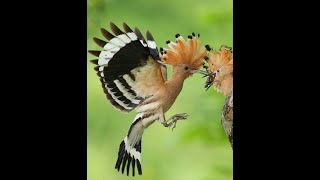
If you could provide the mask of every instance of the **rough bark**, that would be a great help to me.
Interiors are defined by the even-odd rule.
[[[233,88],[226,98],[225,103],[222,109],[222,113],[221,124],[222,124],[227,135],[231,146],[233,150]]]

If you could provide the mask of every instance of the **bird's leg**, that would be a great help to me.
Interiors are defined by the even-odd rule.
[[[172,131],[176,126],[176,124],[178,120],[183,120],[187,119],[188,115],[189,114],[185,113],[176,114],[171,117],[167,120],[166,120],[164,115],[162,112],[162,116],[161,114],[159,118],[160,122],[165,126],[163,127],[168,127],[170,128],[173,124]]]
[[[170,124],[169,122],[170,126],[173,124],[174,124],[172,128],[172,131],[176,126],[176,124],[178,120],[183,120],[187,119],[188,115],[187,113],[179,113],[181,114],[176,114],[169,118],[167,121],[168,122],[171,120]]]

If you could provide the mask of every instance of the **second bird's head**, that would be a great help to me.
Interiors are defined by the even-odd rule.
[[[226,95],[229,93],[232,87],[233,81],[233,55],[232,48],[224,45],[217,51],[211,49],[208,45],[207,50],[209,51],[213,50],[210,56],[205,58],[205,59],[208,63],[208,67],[206,69],[209,75],[209,76],[205,85],[205,88],[210,88],[210,86],[214,85],[215,89],[219,91],[224,93]]]

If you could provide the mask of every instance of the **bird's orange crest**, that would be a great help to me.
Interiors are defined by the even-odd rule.
[[[211,55],[208,60],[209,72],[214,72],[220,68],[223,67],[229,67],[231,71],[232,69],[233,71],[233,54],[230,47],[222,46],[219,51],[213,51]]]
[[[192,37],[190,34],[186,42],[183,38],[183,37],[178,34],[176,34],[176,42],[167,41],[166,43],[168,44],[169,48],[170,49],[160,48],[160,57],[162,61],[166,64],[169,64],[174,66],[183,64],[187,65],[191,69],[197,70],[198,69],[203,65],[203,60],[206,55],[207,55],[207,51],[205,48],[201,48],[201,44],[200,40],[196,37],[194,33],[192,33]],[[199,38],[199,33],[198,36]]]
[[[227,95],[230,91],[232,87],[233,81],[233,54],[231,48],[226,46],[222,46],[219,50],[220,51],[215,51],[213,50],[211,55],[209,56],[211,57],[206,57],[206,59],[208,63],[207,71],[213,75],[213,76],[209,77],[206,83],[205,87],[208,88],[212,85],[214,84],[215,89],[219,91],[224,93],[224,95]],[[208,49],[212,49],[209,46]]]

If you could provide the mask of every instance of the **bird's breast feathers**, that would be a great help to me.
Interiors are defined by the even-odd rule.
[[[131,71],[133,75],[134,75],[136,79],[136,83],[132,85],[132,89],[144,98],[153,95],[158,91],[164,86],[164,81],[160,67],[160,65],[152,59],[149,59],[145,65],[141,67],[135,69]]]

